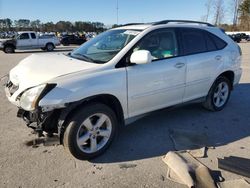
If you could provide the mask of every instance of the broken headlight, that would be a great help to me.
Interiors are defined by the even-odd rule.
[[[20,98],[20,105],[24,110],[29,111],[35,110],[37,106],[40,99],[44,96],[52,89],[57,85],[55,84],[44,84],[37,86],[30,89],[29,89],[22,94]]]

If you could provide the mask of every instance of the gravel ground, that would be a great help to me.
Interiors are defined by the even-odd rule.
[[[75,159],[68,154],[61,145],[51,146],[45,146],[41,144],[34,147],[30,143],[34,138],[30,129],[26,128],[24,122],[16,117],[17,109],[7,101],[3,89],[0,89],[0,187],[23,187],[27,188],[42,187],[130,187],[159,187],[180,188],[185,186],[169,181],[166,177],[167,171],[167,166],[162,162],[161,157],[169,151],[174,149],[173,144],[169,136],[169,129],[174,128],[193,130],[206,133],[210,141],[209,144],[216,147],[208,150],[208,157],[200,160],[215,172],[218,171],[217,162],[217,158],[226,157],[232,155],[241,157],[250,158],[250,96],[250,43],[240,43],[243,53],[243,75],[239,85],[235,89],[232,93],[231,98],[227,106],[223,111],[214,113],[206,111],[198,104],[187,105],[170,109],[166,109],[155,112],[122,129],[118,139],[114,142],[105,154],[92,161],[80,161]],[[21,60],[32,53],[46,53],[39,50],[37,51],[20,51],[14,54],[5,54],[0,51],[0,76],[5,74]],[[221,171],[222,175],[227,181],[241,177],[237,175],[226,171]],[[59,52],[67,50],[65,47],[57,50]]]

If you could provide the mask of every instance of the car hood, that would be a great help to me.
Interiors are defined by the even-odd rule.
[[[0,42],[3,43],[7,41],[9,42],[10,41],[15,41],[15,39],[11,38],[7,38],[3,39],[0,39]]]
[[[45,83],[50,80],[59,76],[64,76],[62,75],[70,74],[75,72],[88,70],[97,68],[101,64],[90,63],[80,60],[74,59],[66,55],[61,53],[56,54],[52,53],[54,54],[50,54],[36,55],[34,54],[24,59],[15,67],[11,70],[9,75],[11,82],[15,85],[19,87],[19,90],[24,90],[40,84]]]

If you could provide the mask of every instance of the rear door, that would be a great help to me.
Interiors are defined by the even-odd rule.
[[[31,41],[32,48],[40,47],[39,46],[37,37],[35,33],[30,33]]]
[[[214,78],[214,73],[218,70],[223,66],[223,58],[222,53],[218,47],[217,47],[215,42],[213,38],[215,36],[208,32],[204,30],[191,28],[182,28],[181,31],[181,37],[183,52],[186,58],[187,68],[186,81],[186,85],[184,97],[183,102],[198,98],[206,96],[210,88],[210,85]],[[225,44],[220,47],[224,48],[226,44]]]
[[[128,91],[128,109],[130,117],[172,105],[177,104],[182,102],[184,92],[185,84],[185,76],[186,65],[185,58],[179,56],[179,52],[177,42],[177,38],[174,29],[163,29],[154,31],[143,38],[141,40],[131,51],[131,53],[138,50],[146,50],[150,51],[153,59],[152,63],[146,64],[127,66]]]

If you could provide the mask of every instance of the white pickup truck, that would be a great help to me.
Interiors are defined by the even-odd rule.
[[[34,49],[41,48],[42,50],[53,51],[56,46],[61,44],[58,38],[54,35],[49,35],[39,36],[35,33],[37,32],[29,31],[25,31],[23,32],[18,32],[18,34],[15,38],[11,39],[0,39],[0,50],[2,50],[6,53],[14,53],[16,48],[17,49],[21,50]]]

